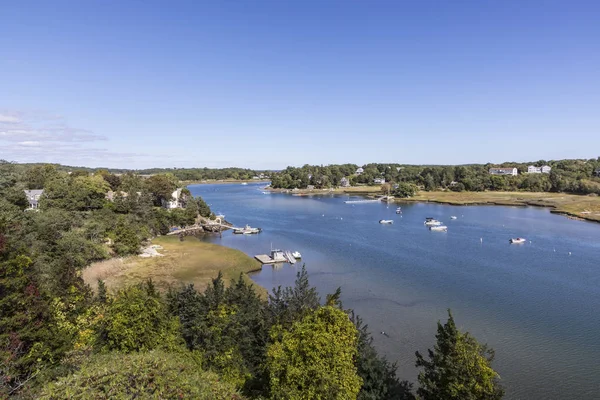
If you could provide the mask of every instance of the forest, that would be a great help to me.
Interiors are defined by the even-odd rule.
[[[0,398],[39,399],[180,398],[229,399],[501,399],[504,393],[497,374],[492,367],[494,352],[457,327],[450,311],[446,322],[439,322],[433,348],[423,354],[415,352],[415,366],[419,371],[418,382],[412,383],[398,378],[395,364],[378,354],[367,326],[352,310],[343,308],[340,289],[322,299],[310,284],[306,268],[299,269],[294,287],[274,288],[266,299],[241,277],[226,283],[219,273],[205,289],[181,284],[160,292],[151,280],[110,292],[102,280],[94,288],[85,284],[80,274],[92,261],[137,254],[147,239],[167,233],[172,226],[192,224],[198,216],[211,217],[210,207],[200,198],[194,198],[184,189],[179,200],[183,207],[167,211],[163,206],[179,183],[174,174],[158,174],[145,179],[134,173],[116,175],[106,171],[63,171],[51,165],[35,165],[28,168],[9,163],[0,163]],[[44,188],[38,211],[30,209],[23,190]]]
[[[288,189],[298,188],[302,189],[312,184],[316,189],[337,187],[341,185],[341,179],[346,177],[352,185],[374,185],[375,178],[384,178],[386,183],[397,184],[414,185],[414,190],[434,191],[438,190],[467,191],[520,191],[543,192],[562,192],[578,194],[600,194],[600,158],[587,160],[570,160],[548,161],[543,160],[527,163],[479,164],[452,166],[435,166],[373,163],[362,166],[363,170],[362,174],[356,174],[358,166],[353,164],[318,166],[289,167],[272,175],[272,187]],[[503,167],[518,168],[519,175],[514,176],[489,175],[489,168]],[[528,174],[527,170],[529,165],[538,166],[549,165],[552,169],[550,173]]]

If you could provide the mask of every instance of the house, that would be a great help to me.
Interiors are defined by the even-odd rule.
[[[355,173],[357,175],[361,175],[364,171],[365,170],[361,167],[357,169]]]
[[[532,166],[528,166],[528,173],[550,173],[551,171],[551,167],[546,165],[545,165],[541,167]]]
[[[372,181],[376,184],[385,184],[385,178],[376,178]]]
[[[315,188],[315,186],[313,185],[307,185],[307,189],[310,190],[314,190]]]
[[[343,187],[351,187],[349,179],[345,178],[347,177],[342,177],[340,181],[340,186]]]
[[[168,209],[182,208],[182,204],[180,199],[182,190],[182,188],[177,188],[172,194],[171,200],[167,201],[163,201],[163,206]]]
[[[515,176],[519,174],[517,168],[490,168],[489,170],[489,174],[492,175],[511,175]]]
[[[43,188],[38,190],[24,190],[26,196],[29,203],[29,209],[38,209],[39,204],[39,200],[44,192]]]

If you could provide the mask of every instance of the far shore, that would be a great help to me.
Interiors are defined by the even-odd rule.
[[[442,204],[466,206],[485,205],[512,206],[531,206],[551,208],[552,213],[561,214],[573,219],[600,222],[600,196],[544,192],[501,192],[487,191],[483,192],[419,191],[415,196],[408,198],[397,198],[393,201],[397,203],[428,202]],[[334,194],[363,195],[368,196],[385,195],[380,186],[358,186],[352,187],[329,189],[300,189],[296,190],[282,189],[268,189],[273,192],[292,194],[303,196]]]
[[[180,181],[182,185],[207,184],[223,184],[244,183],[265,183],[265,184],[271,181],[267,179],[257,180],[254,179],[244,180],[226,179],[228,180],[184,180]]]

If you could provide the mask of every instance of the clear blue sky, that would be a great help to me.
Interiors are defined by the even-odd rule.
[[[0,7],[0,158],[21,161],[50,161],[78,165],[140,168],[144,167],[239,166],[254,168],[281,168],[287,165],[382,162],[453,164],[567,158],[590,158],[600,156],[600,1],[446,1],[283,0],[145,1],[4,1]]]

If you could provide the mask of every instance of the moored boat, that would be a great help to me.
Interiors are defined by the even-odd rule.
[[[458,218],[455,216],[451,216],[450,219],[455,220]]]
[[[402,211],[401,207],[397,207],[396,212],[396,214],[401,214],[402,212]]]
[[[447,226],[441,225],[437,226],[431,226],[430,225],[429,230],[434,231],[441,231],[446,232],[448,230]]]
[[[393,224],[393,220],[385,220],[383,219],[378,222],[381,224]]]
[[[263,230],[260,228],[253,228],[248,225],[247,225],[243,228],[234,228],[233,231],[234,234],[257,234],[261,232]]]
[[[427,226],[437,226],[442,225],[442,222],[430,217],[427,217],[424,223]]]
[[[526,242],[526,240],[527,239],[518,237],[519,238],[513,238],[509,239],[509,242],[512,244],[521,244]]]
[[[301,259],[301,253],[297,251],[293,251],[295,252],[292,252],[292,256],[296,259]]]

